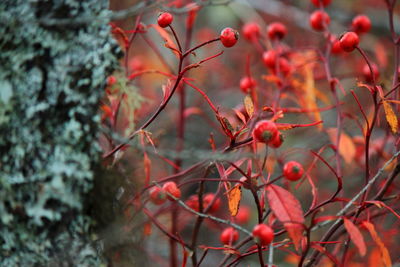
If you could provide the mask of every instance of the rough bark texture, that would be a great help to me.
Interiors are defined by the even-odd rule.
[[[93,171],[99,159],[99,148],[97,142],[99,127],[98,104],[103,92],[105,78],[116,65],[116,46],[109,33],[109,29],[106,22],[95,21],[78,25],[70,24],[59,26],[49,26],[42,22],[48,18],[57,19],[70,18],[95,17],[107,11],[108,0],[1,0],[0,5],[0,187],[0,266],[99,266],[101,260],[91,242],[93,236],[88,235],[92,222],[85,207],[86,196],[93,184]]]

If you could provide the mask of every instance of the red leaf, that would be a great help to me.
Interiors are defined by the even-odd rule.
[[[293,194],[286,190],[281,187],[272,184],[266,188],[267,198],[271,209],[279,221],[283,223],[289,235],[293,241],[297,250],[299,246],[303,232],[304,215],[300,203]]]
[[[366,252],[366,247],[363,236],[362,235],[360,231],[353,223],[353,222],[345,218],[343,218],[344,222],[344,226],[346,229],[352,241],[356,246],[358,249],[361,256],[365,256]]]
[[[361,224],[370,232],[371,236],[380,249],[381,255],[380,259],[383,263],[385,267],[389,267],[392,266],[390,255],[388,250],[385,246],[375,229],[374,225],[371,223],[367,221],[365,221]]]

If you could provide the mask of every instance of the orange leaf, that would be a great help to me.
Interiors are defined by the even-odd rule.
[[[280,82],[280,78],[278,76],[274,75],[263,75],[262,78],[268,82]]]
[[[354,143],[352,139],[346,133],[342,132],[340,138],[340,142],[338,147],[339,153],[344,159],[347,164],[353,163],[352,162],[356,153],[356,148]],[[327,130],[329,136],[332,143],[336,145],[336,141],[337,129],[335,128],[331,128]]]
[[[344,222],[344,226],[346,229],[352,241],[356,246],[358,249],[361,256],[365,256],[366,252],[366,247],[363,236],[362,235],[360,231],[353,223],[353,222],[345,218],[343,218]]]
[[[266,188],[267,198],[271,209],[279,221],[283,223],[286,229],[297,250],[299,247],[303,232],[304,215],[299,201],[295,196],[288,191],[281,187],[276,185],[271,184]]]
[[[398,122],[397,117],[394,112],[390,104],[385,100],[383,100],[383,105],[387,121],[390,126],[393,133],[397,133],[398,129]]]
[[[318,125],[323,123],[323,121],[318,121],[313,123],[307,124],[296,124],[280,123],[276,123],[277,128],[282,131],[291,129],[301,127],[306,127]]]
[[[378,235],[373,224],[367,221],[363,221],[362,224],[365,228],[369,231],[372,238],[378,246],[380,250],[382,258],[382,260],[384,264],[384,266],[388,267],[392,266],[391,259],[388,251],[384,244]]]
[[[151,163],[151,161],[148,156],[146,152],[144,152],[143,162],[144,166],[145,176],[145,185],[149,185],[150,179]]]
[[[400,104],[400,101],[398,100],[396,100],[386,99],[385,102],[388,102],[396,104]]]
[[[240,120],[242,123],[246,123],[246,118],[244,114],[238,110],[237,109],[233,109],[236,114],[236,115]]]
[[[368,89],[370,93],[374,93],[374,91],[375,91],[373,87],[367,84],[361,82],[357,82],[357,86],[360,87],[364,87]]]
[[[318,107],[316,101],[317,96],[316,95],[316,91],[313,72],[312,65],[309,64],[304,67],[304,74],[305,82],[303,86],[304,95],[305,97],[304,102],[304,108],[318,110]],[[320,121],[321,117],[320,112],[316,112],[312,114],[314,115],[313,116],[316,121]],[[318,125],[318,129],[322,130],[322,125]]]
[[[231,216],[236,216],[238,212],[240,204],[242,194],[242,190],[240,185],[236,185],[227,193],[229,210],[231,214]]]
[[[368,261],[368,267],[385,267],[385,265],[383,261],[380,249],[375,247],[370,254]]]
[[[246,111],[249,116],[249,117],[253,117],[252,116],[254,112],[254,105],[250,95],[246,95],[244,99],[244,104]]]

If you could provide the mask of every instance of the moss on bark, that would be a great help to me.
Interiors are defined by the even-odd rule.
[[[92,238],[89,231],[92,221],[85,207],[85,199],[93,184],[94,169],[99,159],[99,148],[97,142],[99,131],[98,103],[103,92],[105,78],[116,65],[116,46],[109,33],[109,28],[106,23],[97,21],[82,24],[50,25],[44,23],[48,19],[70,19],[103,15],[107,10],[108,0],[38,0],[34,1],[18,0],[2,0],[0,4],[0,173],[0,266],[99,266],[101,260],[91,242]]]

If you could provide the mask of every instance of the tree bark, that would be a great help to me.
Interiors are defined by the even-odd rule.
[[[104,16],[108,11],[108,0],[38,0],[34,1],[18,0],[1,0],[0,5],[0,172],[0,266],[99,266],[102,261],[92,243],[89,230],[93,221],[87,214],[86,198],[93,185],[94,169],[98,163],[100,150],[97,141],[99,133],[100,119],[98,112],[99,101],[104,91],[105,81],[111,70],[117,66],[117,47],[109,32],[109,28],[105,20],[84,20],[80,23],[73,23],[75,18],[94,18]],[[71,19],[71,23],[57,24],[57,20]]]

